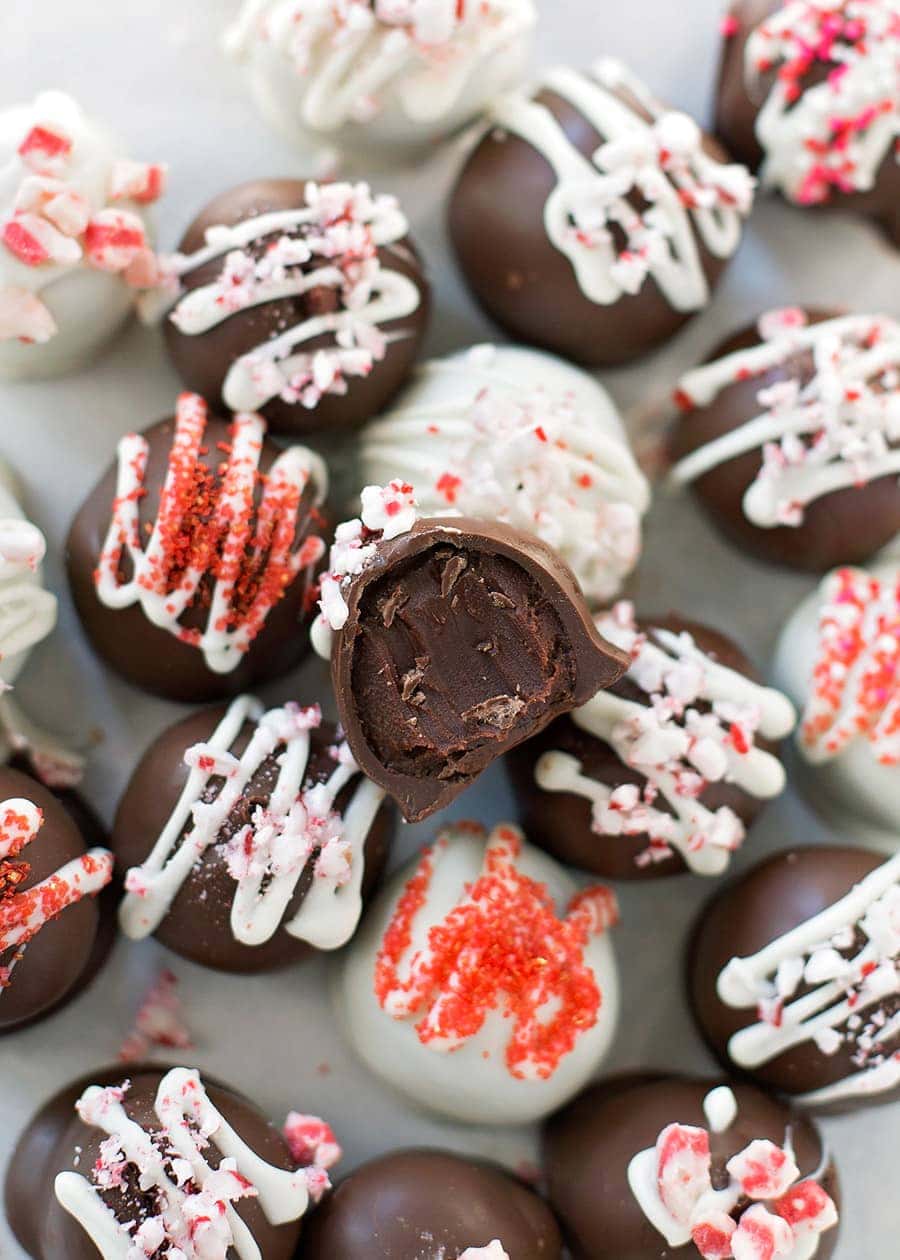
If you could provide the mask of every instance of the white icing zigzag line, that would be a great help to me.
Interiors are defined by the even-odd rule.
[[[35,586],[33,576],[45,555],[46,543],[42,532],[28,521],[12,518],[0,519],[0,660],[28,650],[48,636],[56,624],[57,598],[39,586]]]
[[[603,691],[571,715],[577,725],[608,744],[624,764],[638,770],[648,781],[643,792],[629,784],[614,790],[584,774],[578,759],[556,750],[543,754],[535,768],[536,781],[543,790],[574,793],[593,802],[594,829],[603,836],[649,834],[650,849],[639,861],[661,860],[677,850],[694,873],[717,876],[727,867],[732,852],[741,845],[746,831],[738,816],[725,806],[713,812],[698,799],[711,782],[732,783],[761,800],[777,796],[785,786],[785,773],[778,759],[754,745],[757,730],[770,739],[782,738],[792,730],[797,716],[786,697],[718,664],[698,648],[691,636],[654,628],[652,641],[637,630],[631,605],[623,602],[596,622],[602,634],[633,655],[627,678],[651,698],[648,706]],[[713,712],[704,715],[691,707],[701,700],[710,703]],[[658,795],[674,813],[654,807]]]
[[[304,1171],[292,1172],[269,1165],[244,1142],[208,1098],[198,1072],[176,1067],[163,1077],[156,1094],[155,1109],[164,1137],[162,1151],[141,1126],[129,1118],[121,1102],[126,1089],[87,1088],[76,1107],[84,1123],[102,1130],[115,1140],[119,1152],[112,1168],[99,1169],[113,1177],[123,1162],[139,1170],[142,1190],[158,1192],[161,1212],[134,1229],[135,1222],[121,1224],[88,1179],[74,1172],[60,1172],[55,1181],[55,1195],[64,1209],[78,1221],[105,1260],[130,1260],[146,1241],[153,1254],[166,1242],[181,1248],[186,1260],[200,1260],[205,1256],[224,1256],[232,1246],[240,1260],[263,1260],[259,1246],[232,1203],[247,1196],[255,1198],[272,1226],[297,1220],[305,1214],[310,1200]],[[200,1148],[210,1140],[224,1160],[215,1171],[204,1158]],[[186,1183],[197,1189],[184,1190]]]
[[[729,1043],[729,1055],[740,1067],[748,1069],[767,1063],[792,1047],[813,1041],[824,1055],[836,1052],[848,1040],[858,1044],[858,1064],[863,1070],[803,1097],[804,1102],[825,1103],[889,1089],[900,1083],[900,1051],[885,1055],[880,1048],[900,1034],[898,1020],[879,1019],[877,1008],[867,1025],[861,1014],[900,992],[900,859],[898,855],[877,868],[843,898],[750,957],[733,958],[718,976],[717,990],[722,1003],[736,1009],[758,1009],[764,1018],[733,1035]],[[849,959],[841,954],[853,947],[857,929],[867,940]],[[808,993],[790,1002],[802,980],[813,988]],[[852,1024],[843,1035],[837,1031],[850,1020]]]
[[[590,161],[579,152],[546,107],[518,93],[500,98],[491,109],[492,122],[531,144],[552,165],[558,181],[544,208],[544,222],[550,240],[571,262],[584,295],[597,304],[612,305],[626,293],[636,294],[650,275],[676,311],[702,309],[710,295],[694,230],[710,253],[719,258],[731,257],[741,238],[741,217],[751,209],[753,182],[745,168],[716,162],[702,151],[702,132],[689,116],[665,111],[634,76],[618,63],[607,59],[594,65],[592,78],[562,67],[544,74],[540,86],[564,98],[606,139]],[[620,88],[637,98],[653,117],[650,124],[614,94]],[[652,207],[641,215],[628,199],[636,192],[650,202]],[[624,231],[629,246],[619,255],[614,236]]]
[[[170,546],[190,505],[184,502],[186,471],[198,462],[208,415],[205,401],[187,393],[179,398],[169,467],[153,530],[145,545],[140,529],[140,498],[150,444],[139,434],[128,435],[119,442],[117,487],[111,522],[100,556],[95,582],[98,598],[109,608],[122,609],[138,603],[151,623],[201,650],[208,669],[225,674],[236,667],[265,623],[268,614],[298,575],[318,563],[325,545],[313,534],[295,548],[298,511],[304,490],[312,477],[316,488],[315,504],[323,500],[328,477],[322,459],[300,446],[284,449],[269,471],[259,506],[252,507],[267,424],[259,415],[241,414],[234,418],[232,444],[216,505],[215,523],[222,532],[221,554],[204,556],[204,567],[191,567],[181,574],[176,589],[169,589]],[[255,598],[238,623],[234,623],[237,580],[250,548],[257,566],[264,566]],[[200,586],[214,564],[217,570],[204,631],[184,630],[179,621],[197,597]],[[133,572],[126,582],[118,580],[122,552],[128,557]],[[286,581],[267,591],[265,575],[280,572]],[[268,529],[266,551],[257,537]]]
[[[385,794],[363,776],[341,818],[334,811],[335,797],[360,773],[345,744],[337,750],[336,766],[328,781],[302,791],[310,753],[310,733],[321,721],[319,710],[290,706],[265,712],[259,702],[246,695],[235,700],[208,742],[191,749],[184,756],[191,773],[177,805],[144,865],[128,872],[120,919],[124,933],[136,940],[156,931],[195,864],[218,837],[226,821],[261,765],[281,747],[278,776],[268,804],[227,844],[228,866],[237,886],[230,919],[235,939],[248,946],[261,945],[275,935],[310,861],[314,861],[312,881],[299,911],[284,925],[286,932],[321,949],[337,949],[352,936],[360,915],[365,841]],[[239,759],[229,752],[247,721],[255,725],[249,744]],[[223,775],[225,783],[215,800],[206,803],[202,798],[212,778]]]
[[[805,387],[796,379],[778,383],[758,394],[764,412],[740,427],[700,447],[675,465],[670,477],[676,485],[687,485],[736,457],[755,450],[763,450],[763,466],[744,496],[743,508],[746,518],[759,528],[802,525],[807,505],[837,490],[857,486],[900,471],[900,325],[889,318],[849,316],[802,327],[803,312],[783,312],[764,317],[760,328],[772,325],[772,333],[762,343],[697,368],[682,379],[677,394],[685,407],[705,407],[737,380],[760,376],[806,352],[814,357],[814,375]],[[791,326],[781,316],[794,316]]]

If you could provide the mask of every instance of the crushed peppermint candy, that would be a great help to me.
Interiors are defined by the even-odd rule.
[[[442,1053],[459,1047],[479,1033],[489,1015],[499,1010],[510,1023],[504,1063],[515,1079],[550,1079],[582,1035],[597,1023],[603,997],[584,953],[590,939],[611,929],[619,917],[612,890],[600,885],[579,892],[560,919],[546,887],[521,873],[516,864],[523,844],[522,832],[510,825],[499,825],[489,836],[481,874],[444,918],[430,928],[417,948],[417,919],[427,904],[435,871],[454,832],[443,834],[423,855],[395,909],[376,960],[374,987],[378,1003],[393,1019],[412,1020],[421,1045]]]
[[[301,1114],[293,1111],[288,1114],[282,1131],[296,1165],[307,1171],[310,1195],[313,1202],[318,1202],[331,1185],[328,1173],[342,1158],[343,1151],[330,1125],[319,1117]]]
[[[673,1249],[692,1243],[703,1260],[788,1260],[798,1247],[837,1225],[837,1207],[814,1175],[802,1180],[791,1148],[789,1132],[782,1147],[767,1139],[756,1139],[726,1162],[727,1183],[713,1182],[709,1129],[673,1122],[660,1133],[655,1146],[634,1156],[627,1171],[631,1190],[648,1219]],[[731,1112],[731,1123],[737,1113],[736,1104]]]
[[[192,1037],[184,1021],[182,1005],[177,992],[177,978],[171,970],[163,969],[145,995],[136,1016],[134,1027],[120,1048],[119,1059],[124,1062],[138,1062],[144,1060],[151,1049],[155,1047],[184,1050],[193,1048]]]
[[[853,741],[866,740],[879,764],[900,767],[900,568],[892,579],[882,579],[859,569],[843,568],[825,579],[820,615],[818,649],[813,669],[811,690],[800,733],[802,747],[809,760],[818,762],[838,757]]]

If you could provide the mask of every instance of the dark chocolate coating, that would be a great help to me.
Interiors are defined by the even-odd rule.
[[[319,430],[355,428],[381,411],[401,387],[413,366],[430,314],[430,289],[419,257],[409,237],[377,251],[382,265],[409,278],[419,288],[420,305],[410,316],[378,325],[389,340],[384,358],[376,362],[368,376],[349,377],[347,394],[327,394],[311,409],[276,398],[261,409],[275,431],[296,435]],[[318,313],[315,293],[270,302],[235,313],[216,327],[199,335],[186,335],[167,317],[163,326],[166,342],[175,366],[187,386],[227,411],[221,392],[233,361]],[[232,226],[260,214],[293,209],[303,205],[306,180],[270,179],[248,182],[219,195],[200,212],[181,240],[178,251],[189,254],[204,246],[206,229],[216,226]],[[220,273],[224,259],[220,257],[187,273],[181,282],[187,291],[212,282]],[[330,332],[303,344],[299,350],[312,352],[335,344]],[[271,237],[249,247],[251,252],[263,250]]]
[[[802,525],[760,528],[747,519],[743,510],[743,497],[762,467],[762,449],[756,449],[722,463],[691,483],[692,492],[719,529],[742,549],[766,562],[820,574],[842,564],[863,564],[900,532],[900,487],[896,474],[882,477],[858,487],[848,487],[822,496],[806,506]],[[736,429],[760,414],[759,393],[780,382],[797,378],[804,386],[812,377],[814,368],[811,354],[800,353],[778,367],[746,380],[736,381],[723,388],[708,406],[696,408],[681,415],[670,437],[669,453],[673,462],[684,458],[700,447]],[[718,346],[706,361],[712,362],[761,343],[756,326],[751,324]],[[807,311],[812,324],[838,317],[839,311]]]
[[[537,1195],[496,1166],[436,1150],[414,1149],[395,1152],[372,1160],[347,1177],[313,1215],[304,1234],[303,1260],[430,1260],[434,1257],[456,1258],[469,1247],[484,1247],[497,1238],[513,1260],[560,1260],[562,1253],[561,1235],[550,1211]]]
[[[694,1015],[712,1051],[732,1071],[741,1069],[729,1059],[728,1042],[736,1032],[758,1021],[754,1009],[734,1009],[721,1002],[716,990],[718,975],[732,958],[751,955],[832,905],[885,860],[883,855],[857,848],[817,846],[785,851],[767,859],[718,893],[700,915],[688,951],[688,988]],[[826,1087],[861,1070],[852,1060],[854,1046],[846,1042],[832,1055],[823,1054],[810,1040],[745,1073],[759,1084],[795,1096]],[[886,999],[881,1005],[889,1016],[900,1009],[900,997]],[[848,1100],[849,1107],[889,1098],[883,1093],[864,1100]],[[900,1034],[886,1043],[886,1050],[900,1050]],[[805,991],[801,985],[795,997]]]
[[[314,947],[279,928],[268,941],[255,947],[244,944],[234,937],[229,919],[237,886],[219,847],[245,825],[254,807],[267,804],[278,775],[277,750],[251,779],[214,845],[208,848],[179,891],[155,936],[174,952],[204,966],[239,973],[259,972],[285,966],[311,955]],[[135,770],[119,806],[115,820],[111,844],[122,872],[145,861],[178,801],[189,774],[182,756],[195,743],[206,742],[223,716],[224,708],[200,711],[166,729],[148,749]],[[394,825],[394,810],[388,802],[380,808],[366,841],[363,897],[368,897],[379,881],[389,853]],[[326,751],[337,738],[334,724],[324,723],[311,733],[311,757],[303,785],[304,790],[328,778],[336,765]],[[283,922],[296,915],[308,889],[312,872],[308,868],[287,908]],[[255,726],[248,721],[232,750],[238,757],[243,753]],[[343,809],[357,787],[358,779],[340,792],[335,807]],[[203,799],[212,800],[221,791],[222,779],[214,779]]]
[[[724,40],[717,90],[715,131],[729,150],[741,161],[755,171],[761,166],[765,155],[756,134],[756,118],[769,93],[775,72],[760,75],[758,86],[748,84],[745,68],[745,49],[751,34],[771,15],[783,7],[782,0],[739,0],[729,9],[739,26],[737,34]],[[870,217],[885,231],[895,246],[900,247],[900,169],[892,149],[886,156],[871,190],[864,192],[844,192],[834,186],[827,201],[802,208],[813,210],[828,208],[851,211]],[[807,75],[806,86],[815,86],[835,67],[833,62],[817,61]]]
[[[679,853],[640,866],[635,859],[648,848],[649,836],[606,836],[592,830],[592,803],[573,793],[544,791],[535,780],[535,764],[546,751],[558,750],[576,757],[588,777],[611,788],[632,784],[642,787],[648,780],[638,771],[624,764],[609,744],[577,725],[567,714],[512,752],[506,762],[523,809],[523,826],[529,839],[563,862],[604,878],[644,880],[682,873],[688,868]],[[692,635],[698,647],[726,667],[752,678],[755,672],[744,654],[732,640],[708,627],[671,614],[666,617],[640,619],[645,631],[654,626]],[[711,783],[700,799],[712,811],[727,805],[749,829],[765,803],[732,783]],[[613,694],[645,705],[650,697],[624,677],[610,688]],[[759,747],[772,747],[763,740],[756,740]],[[657,809],[665,804],[659,799]]]
[[[8,987],[0,990],[0,1036],[45,1017],[75,997],[92,981],[108,955],[114,936],[113,894],[108,888],[96,898],[84,897],[49,922],[29,941],[13,970]],[[0,802],[15,798],[30,799],[43,812],[43,824],[33,841],[23,850],[18,860],[28,863],[29,872],[21,887],[23,891],[51,876],[66,863],[84,854],[91,847],[106,845],[106,838],[92,812],[82,805],[82,818],[93,818],[92,830],[83,834],[75,820],[74,811],[33,778],[8,767],[0,768]],[[15,954],[11,950],[7,956],[0,952],[0,966],[9,966]]]
[[[703,1110],[704,1097],[717,1083],[647,1076],[609,1080],[584,1092],[546,1124],[543,1140],[543,1165],[547,1178],[549,1199],[561,1223],[573,1260],[699,1260],[700,1253],[692,1243],[673,1249],[647,1219],[626,1179],[629,1163],[636,1154],[655,1145],[661,1131],[673,1122],[709,1128]],[[750,1085],[731,1085],[738,1103],[738,1117],[727,1133],[710,1135],[713,1184],[727,1184],[726,1162],[755,1139],[767,1139],[783,1147],[788,1128],[802,1179],[818,1171],[823,1155],[823,1143],[813,1122]],[[821,1235],[815,1260],[828,1260],[834,1253],[839,1229],[838,1225]],[[819,1182],[837,1203],[837,1174],[830,1162]]]
[[[422,519],[407,533],[379,545],[377,557],[348,587],[348,623],[334,636],[332,673],[341,721],[357,764],[395,798],[408,821],[418,821],[441,809],[467,787],[493,760],[620,677],[627,665],[627,656],[598,635],[573,573],[545,543],[506,525],[460,518]]]
[[[124,1075],[120,1064],[86,1076],[61,1090],[39,1110],[21,1136],[10,1161],[5,1188],[6,1217],[19,1242],[34,1260],[96,1260],[99,1253],[76,1220],[58,1203],[54,1191],[55,1176],[70,1169],[88,1177],[106,1134],[81,1122],[74,1110],[75,1103],[90,1085],[121,1085]],[[289,1170],[294,1168],[286,1142],[255,1106],[233,1091],[205,1077],[203,1083],[211,1101],[243,1140],[258,1154],[273,1166]],[[275,1227],[269,1224],[255,1198],[243,1198],[234,1207],[254,1235],[264,1260],[291,1260],[302,1228],[299,1221]],[[124,1099],[125,1112],[151,1133],[160,1128],[152,1104],[166,1069],[140,1065],[127,1073],[131,1086]],[[126,1189],[107,1192],[102,1198],[123,1223],[140,1218],[150,1205],[134,1193],[133,1182],[126,1181]],[[219,1155],[213,1142],[202,1152],[211,1166],[218,1166]]]
[[[96,652],[114,670],[135,685],[154,694],[183,702],[200,703],[238,694],[262,682],[283,675],[296,666],[308,652],[308,626],[312,606],[311,583],[302,571],[270,612],[264,626],[236,667],[224,675],[208,669],[200,650],[151,623],[138,603],[123,609],[109,608],[98,599],[93,576],[109,526],[116,489],[117,464],[115,460],[96,487],[91,491],[72,524],[67,543],[67,567],[72,593],[82,624]],[[141,533],[155,522],[174,432],[174,419],[162,420],[143,432],[150,445],[145,482],[147,493],[140,501]],[[229,442],[230,423],[210,415],[204,439],[203,463],[212,470],[219,470],[223,457],[219,444]],[[307,536],[322,532],[323,520],[313,506],[316,490],[311,480],[301,500],[295,547],[299,548]],[[182,624],[206,627],[209,591],[201,584],[198,599],[188,610]],[[260,462],[260,472],[265,475],[279,455],[279,447],[266,438]]]
[[[570,260],[550,240],[544,222],[544,207],[558,180],[549,162],[527,140],[493,125],[466,161],[449,205],[449,231],[459,264],[472,294],[488,314],[512,336],[588,366],[616,366],[639,356],[673,336],[694,314],[676,310],[649,275],[637,295],[625,294],[611,305],[596,304],[583,293]],[[580,112],[551,90],[541,90],[533,99],[548,108],[574,146],[588,159],[606,140]],[[712,289],[726,263],[712,255],[694,231],[705,276]],[[642,105],[622,89],[617,93],[642,119],[648,117]],[[728,160],[716,142],[706,138],[710,154]],[[638,209],[646,208],[640,198],[632,194],[632,204]]]

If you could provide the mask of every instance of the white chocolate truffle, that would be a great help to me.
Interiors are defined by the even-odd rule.
[[[343,961],[336,991],[339,1012],[352,1046],[372,1072],[420,1106],[468,1123],[527,1124],[557,1109],[587,1084],[605,1058],[615,1033],[619,1004],[616,966],[607,930],[616,920],[615,898],[602,885],[583,891],[557,863],[527,843],[517,828],[501,824],[489,835],[473,824],[457,824],[441,833],[433,847],[395,877],[371,909]],[[536,975],[533,963],[537,955],[547,960]]]
[[[514,85],[526,71],[536,17],[534,0],[316,0],[247,0],[225,39],[228,51],[244,64],[253,95],[269,123],[303,148],[317,141],[364,153],[368,161],[379,149],[389,155],[423,146],[456,130],[476,117],[494,96]]]
[[[29,379],[57,375],[81,367],[119,330],[133,309],[135,289],[153,281],[155,263],[149,244],[146,207],[162,193],[164,168],[129,161],[117,139],[85,114],[73,99],[58,91],[40,93],[33,103],[0,110],[0,378]]]
[[[631,452],[619,414],[605,390],[589,376],[552,355],[525,348],[485,345],[425,364],[390,412],[366,428],[360,448],[363,482],[381,485],[398,476],[414,485],[421,515],[461,515],[494,518],[535,533],[553,547],[573,569],[589,602],[598,604],[613,598],[641,556],[641,520],[650,503],[650,489]]]
[[[824,579],[817,591],[801,604],[781,633],[774,669],[778,682],[804,712],[796,742],[816,788],[815,803],[839,821],[860,820],[896,833],[900,825],[900,563],[894,562],[867,569],[841,568]]]

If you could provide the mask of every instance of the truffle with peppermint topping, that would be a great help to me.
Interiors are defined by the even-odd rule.
[[[79,828],[74,813],[44,786],[17,770],[0,766],[0,1035],[47,1016],[77,995],[97,976],[113,942],[113,915],[108,890],[113,873],[113,860],[97,822],[85,812],[81,816],[90,823],[90,831]]]
[[[579,1096],[545,1125],[542,1156],[550,1203],[559,1218],[573,1260],[774,1260],[829,1260],[836,1250],[839,1201],[837,1171],[813,1121],[748,1084],[725,1085],[665,1076],[639,1075],[609,1079]]]
[[[556,553],[540,539],[499,522],[461,517],[418,518],[413,486],[397,480],[382,488],[370,485],[362,491],[362,517],[339,525],[321,588],[321,612],[312,629],[317,651],[330,659],[339,715],[352,753],[363,771],[395,798],[407,821],[417,821],[446,806],[498,757],[610,684],[623,673],[628,658],[597,632],[574,575]]]
[[[788,308],[765,313],[756,323],[723,342],[706,362],[681,378],[673,398],[681,414],[670,435],[671,485],[690,487],[708,514],[724,533],[748,553],[775,564],[822,573],[838,564],[861,564],[900,533],[900,325],[893,317]]]
[[[202,702],[236,694],[253,684],[285,674],[305,656],[316,574],[326,552],[320,508],[328,489],[327,469],[320,457],[301,445],[280,448],[268,438],[266,421],[256,413],[238,413],[229,422],[210,413],[202,397],[182,394],[173,417],[120,439],[116,460],[86,498],[71,527],[67,549],[68,576],[77,610],[96,653],[125,679],[154,694],[185,702]]]
[[[391,1152],[371,1160],[343,1179],[310,1220],[304,1232],[303,1260],[408,1260],[412,1257],[440,1257],[444,1260],[561,1260],[562,1245],[558,1227],[550,1210],[537,1194],[496,1165],[436,1149],[408,1149]]]
[[[900,14],[895,0],[736,0],[723,24],[725,38],[718,90],[715,131],[736,156],[759,172],[763,186],[777,191],[794,204],[811,209],[829,207],[856,212],[874,219],[900,246],[900,170],[895,146],[900,129]]]
[[[96,1260],[97,1256],[172,1255],[218,1260],[251,1255],[262,1260],[292,1260],[299,1240],[302,1218],[329,1186],[328,1169],[341,1154],[329,1127],[315,1117],[291,1113],[282,1134],[245,1097],[191,1069],[139,1066],[124,1080],[121,1065],[76,1080],[44,1104],[27,1126],[13,1152],[6,1178],[5,1196],[8,1219],[22,1247],[33,1260]]]
[[[469,1124],[528,1124],[558,1108],[591,1079],[608,1053],[616,1030],[619,1007],[617,970],[609,935],[619,917],[615,897],[607,886],[580,887],[562,867],[527,842],[517,827],[502,823],[490,832],[476,823],[458,823],[439,833],[433,845],[395,877],[374,903],[342,963],[335,991],[338,1012],[352,1048],[374,1074],[415,1104]]]
[[[268,710],[251,696],[241,696],[226,709],[203,710],[171,726],[154,741],[135,770],[118,808],[111,841],[127,890],[119,915],[123,933],[136,940],[153,934],[175,952],[202,965],[234,972],[258,972],[295,962],[317,950],[333,950],[345,944],[355,932],[364,902],[376,885],[389,853],[394,816],[381,791],[360,773],[344,740],[317,707],[290,703]]]
[[[160,258],[157,286],[141,298],[145,319],[162,318],[167,347],[184,383],[224,411],[263,413],[275,430],[290,434],[359,426],[389,402],[410,372],[429,318],[429,288],[419,256],[408,236],[408,220],[394,197],[372,193],[367,185],[273,179],[259,180],[230,189],[210,202],[190,225],[175,254]]]
[[[482,308],[511,336],[590,366],[613,366],[633,359],[672,337],[694,315],[706,307],[720,275],[740,244],[744,220],[752,208],[755,182],[745,167],[730,163],[726,153],[693,119],[662,104],[639,78],[618,61],[602,57],[585,73],[561,65],[544,72],[533,89],[496,97],[487,112],[487,129],[463,167],[448,208],[450,234],[463,275]]]
[[[900,825],[900,564],[884,563],[868,569],[844,568],[831,573],[794,613],[780,633],[773,672],[781,685],[794,700],[803,714],[796,741],[804,772],[797,785],[806,788],[813,804],[839,825],[857,829],[861,822],[884,831],[894,844]]]
[[[688,952],[689,993],[697,1024],[713,1051],[729,1069],[743,1073],[762,1086],[790,1095],[807,1108],[845,1110],[896,1099],[900,1093],[900,998],[897,981],[900,946],[900,861],[860,847],[814,846],[787,850],[768,858],[720,892],[700,914]]]
[[[749,661],[733,641],[713,630],[677,616],[637,618],[632,604],[623,601],[595,620],[602,635],[628,653],[632,661],[625,676],[515,750],[507,760],[523,806],[525,827],[532,839],[562,861],[606,878],[642,879],[669,875],[686,870],[711,877],[723,873],[766,803],[785,789],[786,775],[777,754],[777,742],[792,731],[797,716],[788,698],[757,682]]]
[[[5,174],[0,202],[0,378],[31,379],[73,371],[90,361],[132,314],[137,289],[151,282],[155,273],[147,208],[165,191],[165,167],[130,160],[120,141],[62,91],[41,92],[32,103],[0,110],[0,164]]]

